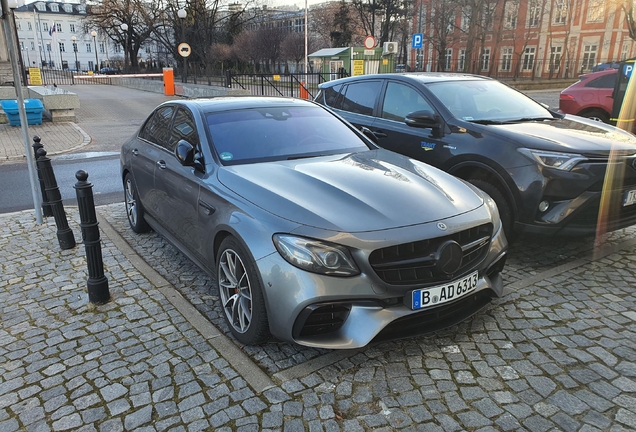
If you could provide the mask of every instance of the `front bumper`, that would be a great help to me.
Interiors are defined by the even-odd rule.
[[[625,194],[631,190],[636,190],[636,170],[633,157],[611,164],[610,175],[606,175],[608,164],[603,162],[581,164],[570,172],[543,169],[529,174],[514,173],[518,179],[526,178],[533,180],[518,185],[522,193],[518,220],[515,225],[515,231],[522,233],[578,236],[595,234],[600,225],[604,231],[611,231],[636,224],[636,204],[623,206]],[[538,205],[543,201],[549,202],[549,208],[541,213]]]
[[[487,252],[478,265],[465,272],[467,274],[478,269],[477,288],[468,295],[436,307],[415,311],[405,305],[404,299],[412,290],[426,286],[395,286],[383,282],[373,270],[358,255],[356,259],[361,268],[361,274],[350,278],[332,277],[305,272],[292,266],[277,253],[265,257],[257,262],[265,291],[270,329],[273,335],[281,339],[308,346],[336,349],[347,349],[363,347],[376,338],[397,338],[430,332],[457,323],[483,308],[493,298],[503,294],[503,285],[500,273],[505,263],[507,243],[500,226],[492,235]],[[430,227],[417,226],[366,234],[367,238],[356,238],[361,244],[372,245],[374,250],[393,244],[404,243],[426,233]],[[471,217],[464,215],[458,218],[458,228]],[[445,221],[449,226],[453,226],[452,221]]]

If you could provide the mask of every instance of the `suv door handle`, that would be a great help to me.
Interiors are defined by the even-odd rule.
[[[165,161],[161,160],[160,160],[156,162],[157,166],[161,169],[165,169],[166,168],[166,164]]]
[[[136,148],[131,151],[131,152],[133,156],[138,156],[139,153],[138,148],[137,150]]]
[[[378,138],[384,138],[388,137],[388,135],[380,130],[376,130],[378,131],[372,131],[373,134]]]

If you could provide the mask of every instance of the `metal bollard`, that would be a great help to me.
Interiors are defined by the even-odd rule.
[[[78,181],[74,186],[76,193],[81,223],[80,224],[83,242],[85,247],[89,277],[87,283],[89,298],[90,302],[96,304],[106,304],[110,299],[108,280],[104,274],[100,235],[96,215],[92,188],[92,184],[87,182],[88,174],[86,171],[78,170],[75,175]]]
[[[42,175],[38,167],[37,171],[40,189],[42,196],[42,209],[44,217],[54,216],[50,205],[47,199],[45,190],[44,181]],[[38,136],[34,136],[33,139],[34,143],[32,145],[36,159],[37,159],[37,151],[44,146],[41,143],[41,138]]]
[[[69,228],[60,193],[53,170],[50,159],[46,157],[47,153],[45,149],[41,148],[37,150],[37,167],[43,178],[47,199],[50,205],[55,221],[57,229],[57,235],[61,250],[74,248],[76,244],[72,230]]]

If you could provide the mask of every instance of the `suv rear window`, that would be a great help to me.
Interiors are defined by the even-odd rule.
[[[590,88],[598,88],[613,89],[615,86],[618,73],[611,73],[613,74],[608,74],[590,81],[585,84],[585,87]]]
[[[349,112],[371,116],[373,113],[373,109],[381,88],[381,81],[364,81],[366,82],[353,83],[348,85],[346,91],[342,104],[342,109]]]

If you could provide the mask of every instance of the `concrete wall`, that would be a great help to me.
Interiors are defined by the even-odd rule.
[[[224,87],[190,84],[180,84],[175,84],[175,91],[176,95],[189,98],[222,96],[249,95],[249,91],[245,90],[229,89]],[[114,85],[157,93],[164,93],[164,88],[163,81],[138,78],[123,78],[111,76],[111,84]]]

